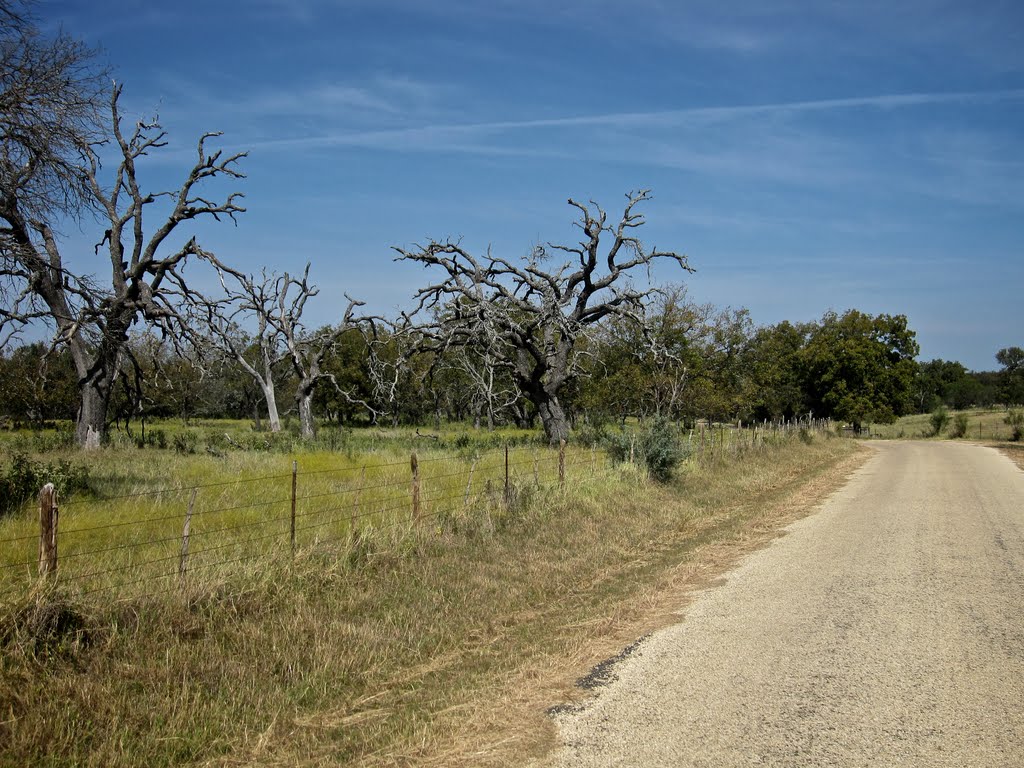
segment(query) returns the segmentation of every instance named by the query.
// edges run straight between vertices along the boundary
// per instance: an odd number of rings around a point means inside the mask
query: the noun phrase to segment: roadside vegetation
[[[871,436],[889,439],[917,439],[935,437],[951,439],[963,439],[1000,442],[1021,440],[1021,436],[1014,425],[1021,419],[1022,410],[1014,408],[973,408],[954,412],[943,407],[929,414],[914,414],[902,417],[892,424],[871,424],[869,430]]]
[[[999,372],[974,373],[946,360],[919,364],[916,335],[903,314],[828,311],[817,321],[757,326],[747,310],[698,303],[682,282],[654,283],[651,268],[659,264],[686,278],[694,271],[683,251],[650,249],[645,217],[650,190],[631,190],[611,218],[598,202],[568,201],[579,241],[533,245],[521,259],[444,240],[392,251],[423,268],[424,282],[390,318],[373,314],[356,298],[320,294],[309,265],[291,275],[280,265],[231,266],[198,241],[220,222],[244,223],[245,154],[222,148],[219,133],[198,136],[194,160],[160,151],[171,141],[157,121],[122,118],[120,82],[113,86],[98,52],[64,32],[39,29],[30,1],[0,0],[0,63],[6,88],[0,132],[0,589],[0,763],[13,765],[402,764],[418,758],[475,765],[527,753],[544,739],[543,717],[531,733],[500,734],[517,686],[532,717],[543,708],[528,692],[557,690],[604,638],[645,626],[667,574],[709,568],[701,553],[732,540],[760,541],[811,486],[857,450],[836,425],[907,437],[948,432],[950,408],[1024,402],[1024,349],[998,350]],[[955,435],[988,439],[1021,438],[1019,411],[953,414]],[[318,300],[335,307],[331,323],[314,328],[309,309]],[[57,507],[34,501],[43,482],[57,486]],[[61,234],[75,230],[90,240],[93,256]]]
[[[71,580],[4,592],[0,624],[2,651],[0,764],[173,765],[190,762],[221,764],[391,764],[441,755],[450,764],[500,763],[542,747],[548,735],[543,709],[569,694],[567,686],[606,636],[645,625],[656,585],[675,567],[700,567],[700,547],[749,534],[775,502],[796,492],[855,450],[852,442],[795,430],[754,447],[681,463],[668,483],[653,482],[639,465],[602,459],[593,467],[590,448],[577,445],[566,484],[524,482],[514,504],[491,500],[416,524],[375,525],[321,547],[307,539],[293,558],[285,545],[149,594],[83,591]],[[151,488],[174,476],[190,483],[229,482],[240,473],[271,474],[287,468],[290,454],[229,450],[222,456],[125,448],[90,455],[91,492]],[[393,432],[372,449],[296,453],[297,461],[322,469],[352,461],[404,459],[414,431]],[[512,700],[538,729],[504,733],[498,703]],[[30,504],[0,527],[0,538],[36,525]],[[79,526],[72,495],[62,525]],[[483,437],[525,441],[525,434],[512,432]],[[119,520],[115,499],[104,514]],[[446,452],[463,434],[449,433]]]

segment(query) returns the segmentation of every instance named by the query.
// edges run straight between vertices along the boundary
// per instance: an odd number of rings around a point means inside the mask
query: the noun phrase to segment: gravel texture
[[[871,445],[878,452],[817,513],[788,527],[785,536],[745,560],[720,587],[703,592],[677,625],[655,633],[601,676],[610,680],[582,709],[558,711],[563,746],[552,757],[553,766],[1024,766],[1024,473],[994,449],[950,442],[891,442]]]

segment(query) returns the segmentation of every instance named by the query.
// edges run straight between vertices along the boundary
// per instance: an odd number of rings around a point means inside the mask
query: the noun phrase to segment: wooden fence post
[[[564,489],[565,481],[565,453],[566,441],[561,438],[559,445],[558,465],[559,483],[560,488]]]
[[[57,571],[58,514],[57,491],[52,483],[47,483],[42,488],[39,495],[40,525],[39,566],[39,576],[44,577]]]
[[[296,512],[297,490],[297,460],[293,460],[293,464],[291,488],[291,504],[290,527],[290,541],[292,554],[294,555],[296,547]]]
[[[189,550],[190,534],[190,525],[194,509],[194,504],[197,494],[198,489],[193,489],[188,506],[183,531],[182,544],[179,562],[179,578],[184,578],[187,571],[187,563]]]
[[[411,462],[412,482],[411,486],[412,504],[412,518],[414,521],[419,519],[421,512],[421,501],[420,494],[421,490],[417,455],[414,451],[411,455]]]

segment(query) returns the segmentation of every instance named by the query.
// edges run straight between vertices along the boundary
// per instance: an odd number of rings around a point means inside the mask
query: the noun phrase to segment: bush
[[[620,431],[606,434],[604,440],[604,445],[607,452],[612,460],[619,463],[625,463],[631,459],[631,449],[635,447],[636,438],[634,434]]]
[[[607,433],[604,439],[604,444],[611,460],[621,463],[628,462],[632,456],[636,460],[642,461],[651,477],[660,482],[666,482],[671,479],[676,468],[687,456],[686,448],[673,424],[664,418],[656,418],[640,436],[624,432]]]
[[[578,443],[586,447],[591,447],[599,445],[606,442],[608,435],[604,422],[598,422],[596,423],[586,423],[576,430],[574,436]]]
[[[183,430],[174,435],[173,440],[173,447],[176,452],[182,454],[195,454],[198,443],[198,434],[192,430]]]
[[[652,422],[650,427],[643,433],[640,443],[640,447],[644,462],[651,477],[660,482],[666,482],[671,479],[677,466],[681,463],[686,456],[683,446],[676,429],[669,421],[663,418],[658,418]]]
[[[11,455],[11,462],[5,474],[0,477],[0,514],[6,514],[16,511],[27,501],[37,495],[44,484],[52,482],[60,494],[66,494],[87,489],[89,480],[88,471],[84,466],[76,466],[66,460],[44,463],[31,459],[24,453],[16,452]]]
[[[1024,411],[1018,410],[1010,410],[1007,416],[1005,417],[1004,422],[1011,427],[1012,431],[1011,440],[1016,441],[1024,440]]]
[[[948,411],[945,406],[940,405],[930,416],[930,422],[933,436],[939,436],[948,424],[950,419]]]
[[[953,419],[950,434],[950,438],[961,438],[966,436],[968,428],[968,416],[964,413],[957,413]]]

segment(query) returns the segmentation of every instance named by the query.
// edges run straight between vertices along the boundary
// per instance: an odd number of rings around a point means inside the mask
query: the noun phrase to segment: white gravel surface
[[[785,535],[732,570],[725,585],[705,591],[686,611],[681,623],[654,634],[614,668],[614,679],[579,711],[557,715],[563,743],[551,764],[566,766],[1024,766],[1024,473],[994,449],[950,442],[893,442],[873,444],[877,452],[817,513],[790,526]]]

